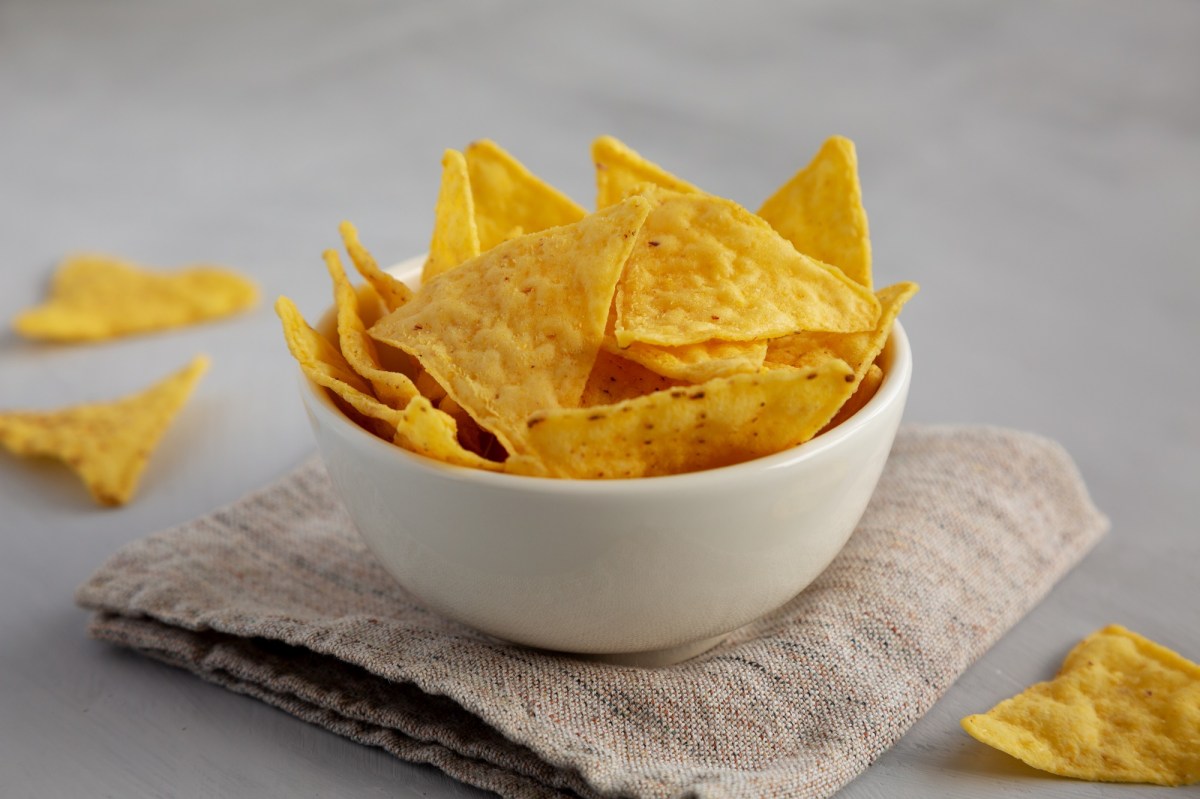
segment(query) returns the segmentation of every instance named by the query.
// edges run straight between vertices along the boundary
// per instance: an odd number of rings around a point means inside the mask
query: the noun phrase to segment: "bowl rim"
[[[379,438],[354,422],[338,409],[328,391],[308,378],[298,366],[302,397],[310,411],[363,446],[377,448],[382,457],[396,457],[399,462],[451,482],[469,482],[496,488],[528,491],[532,493],[583,494],[598,496],[678,489],[689,490],[749,477],[756,473],[780,470],[817,457],[857,434],[890,406],[905,399],[912,369],[911,347],[905,330],[897,318],[893,325],[887,348],[889,364],[880,387],[861,409],[834,429],[786,450],[735,464],[692,472],[636,478],[574,479],[510,474],[451,464],[408,450]],[[423,255],[399,263],[385,271],[398,277],[405,277],[424,261]],[[320,317],[322,326],[335,315],[336,309],[330,306]]]

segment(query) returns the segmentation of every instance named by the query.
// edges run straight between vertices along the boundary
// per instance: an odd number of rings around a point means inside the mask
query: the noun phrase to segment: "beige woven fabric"
[[[737,632],[719,647],[685,664],[659,669],[617,667],[536,652],[497,641],[429,613],[397,586],[369,555],[341,508],[318,461],[310,462],[276,484],[227,508],[125,547],[79,589],[78,602],[96,610],[91,634],[166,661],[363,743],[380,746],[406,760],[433,764],[459,780],[511,797],[583,796],[696,797],[827,797],[864,769],[932,705],[953,680],[1041,598],[1107,529],[1070,459],[1056,444],[1031,435],[990,428],[902,428],[875,496],[849,544],[819,579],[782,609]]]

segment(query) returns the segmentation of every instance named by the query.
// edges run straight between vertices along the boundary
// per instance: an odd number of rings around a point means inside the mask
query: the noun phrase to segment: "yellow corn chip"
[[[0,413],[0,442],[17,455],[54,457],[64,462],[80,476],[94,499],[103,505],[122,505],[132,497],[151,453],[209,365],[208,357],[198,356],[188,366],[139,393],[112,402],[80,405],[53,411]]]
[[[851,332],[874,329],[879,316],[880,306],[874,295],[839,271],[799,253],[764,221],[731,201],[704,194],[681,194],[645,185],[641,193],[656,204],[640,233],[616,292],[617,319],[614,331],[618,345],[625,348],[635,341],[668,346],[696,344],[714,339],[738,341],[784,336],[802,330]]]
[[[418,374],[415,384],[421,394],[440,406],[441,400],[447,396],[445,388],[425,370],[421,369]]]
[[[359,274],[373,287],[387,309],[391,311],[407,303],[412,298],[412,291],[401,281],[381,270],[373,256],[361,245],[357,230],[354,225],[344,220],[338,227],[345,247]]]
[[[310,378],[327,388],[332,388],[329,382],[341,383],[362,394],[370,395],[371,389],[369,383],[354,371],[337,347],[307,324],[293,302],[288,297],[281,297],[276,302],[275,309],[282,322],[285,339],[292,355]],[[309,370],[322,374],[319,380]]]
[[[606,337],[603,344],[605,350],[637,363],[662,376],[690,383],[700,383],[714,378],[758,371],[763,365],[767,349],[767,340],[736,342],[714,340],[693,344],[670,347],[635,342],[623,349],[618,347],[614,338]]]
[[[1055,680],[1034,685],[1016,697],[1004,701],[985,714],[963,718],[963,728],[979,741],[1005,752],[1038,769],[1063,776],[1108,782],[1140,782],[1174,786],[1200,783],[1200,665],[1116,624],[1091,634],[1072,650]]]
[[[330,276],[334,284],[335,303],[337,307],[337,328],[340,350],[348,365],[359,375],[368,381],[375,397],[391,407],[402,408],[414,397],[418,395],[418,391],[412,380],[404,373],[382,369],[375,343],[366,333],[366,329],[358,311],[358,294],[348,279],[337,253],[331,250],[325,252],[324,256]]]
[[[649,161],[613,136],[602,136],[593,142],[591,152],[596,172],[597,192],[597,208],[602,209],[638,192],[642,184],[650,184],[681,193],[700,192],[698,188]]]
[[[805,332],[772,340],[768,344],[766,358],[769,362],[797,365],[810,353],[816,351],[826,352],[849,363],[855,371],[856,383],[863,378],[869,368],[886,344],[894,322],[903,306],[920,289],[916,283],[903,282],[881,289],[876,295],[880,303],[881,311],[878,322],[873,330],[848,334]]]
[[[458,441],[456,424],[453,418],[434,407],[427,398],[415,396],[401,411],[386,405],[373,396],[367,383],[354,372],[338,350],[306,323],[290,299],[281,296],[275,304],[289,349],[307,376],[320,386],[332,392],[356,412],[375,422],[374,432],[411,451],[452,464],[491,470],[498,470],[501,466],[464,449]]]
[[[511,472],[577,478],[628,478],[664,475],[721,467],[778,452],[808,440],[828,421],[849,395],[852,370],[842,361],[827,356],[807,369],[785,369],[715,379],[699,385],[674,388],[607,406],[537,411],[527,421],[532,458],[515,459],[508,467]]]
[[[564,194],[535,176],[522,164],[492,141],[484,139],[471,143],[465,153],[474,205],[480,251],[484,252],[513,237],[575,222],[583,218],[587,212]]]
[[[862,202],[854,143],[842,137],[831,137],[823,145],[809,165],[797,173],[763,204],[757,214],[765,220],[800,252],[841,269],[847,276],[868,289],[872,289],[871,252],[867,218]]]
[[[375,338],[414,354],[432,377],[485,429],[494,434],[510,454],[526,451],[526,418],[537,409],[577,406],[599,350],[616,281],[650,208],[646,200],[636,197],[575,223],[505,242],[433,280],[408,304],[377,323],[369,333]]]
[[[615,305],[610,311],[602,346],[603,351],[641,365],[660,376],[681,382],[700,383],[713,378],[758,371],[763,365],[767,348],[766,340],[735,342],[712,340],[695,344],[676,346],[660,346],[635,342],[624,348],[618,347],[614,333],[616,316]]]
[[[883,370],[876,364],[872,363],[859,383],[854,392],[839,409],[833,419],[819,432],[823,433],[836,427],[844,422],[864,407],[875,394],[882,383],[883,377]]]
[[[172,273],[157,273],[115,258],[95,255],[81,255],[67,258],[55,273],[49,300],[43,305],[21,312],[12,323],[17,333],[30,338],[59,341],[89,341],[179,327],[229,315],[250,307],[257,301],[257,290],[253,283],[231,271],[214,267],[194,267]]]
[[[597,357],[581,397],[580,406],[609,405],[628,399],[649,394],[679,385],[680,381],[670,379],[652,371],[638,363],[601,349]]]
[[[424,265],[421,279],[423,283],[463,262],[480,254],[479,234],[476,225],[474,204],[466,160],[462,153],[455,150],[446,150],[442,160],[442,174],[440,191],[435,206],[435,223],[428,256]]]
[[[377,291],[370,283],[363,283],[356,287],[358,315],[365,327],[369,327],[385,315],[388,311]]]

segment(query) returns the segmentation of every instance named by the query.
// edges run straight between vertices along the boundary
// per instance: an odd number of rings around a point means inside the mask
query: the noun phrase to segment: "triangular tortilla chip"
[[[767,346],[767,340],[736,342],[716,340],[680,346],[661,346],[635,342],[623,348],[617,344],[614,332],[616,316],[615,306],[610,311],[602,346],[603,350],[623,359],[634,362],[673,382],[700,383],[714,378],[759,371],[764,363]]]
[[[878,322],[873,330],[847,334],[806,332],[771,340],[768,344],[766,358],[769,362],[790,365],[797,365],[812,352],[824,352],[846,361],[855,371],[855,385],[861,380],[887,343],[894,322],[904,304],[919,291],[919,286],[911,282],[902,282],[880,290],[876,295],[880,303],[881,311]]]
[[[874,329],[880,308],[875,296],[837,270],[799,253],[763,220],[731,201],[702,193],[682,194],[646,185],[641,194],[656,204],[642,229],[617,289],[615,337],[622,348],[636,341],[665,346],[696,344],[710,340],[743,341],[781,336],[804,330],[848,332]]]
[[[198,266],[171,273],[152,272],[140,266],[111,257],[95,255],[80,255],[67,258],[55,272],[49,300],[43,305],[21,312],[12,323],[17,333],[30,338],[59,341],[99,340],[184,326],[229,315],[248,308],[256,302],[258,293],[254,284],[234,272],[216,267]]]
[[[698,188],[649,161],[613,136],[601,136],[592,143],[591,153],[596,172],[597,194],[597,209],[602,209],[614,204],[635,193],[642,184],[650,184],[681,193],[700,192]]]
[[[466,160],[462,153],[455,150],[446,150],[442,160],[442,174],[439,194],[435,206],[435,222],[428,255],[422,271],[422,283],[480,254],[479,236],[476,224],[474,204]]]
[[[507,470],[519,473],[589,479],[660,476],[720,467],[775,453],[808,440],[828,421],[850,393],[851,368],[836,358],[825,358],[808,369],[785,369],[716,379],[699,385],[673,388],[607,406],[537,411],[527,421],[530,457],[512,460]]]
[[[649,394],[679,385],[680,381],[673,380],[656,373],[633,361],[601,349],[598,355],[581,397],[580,406],[609,405],[628,399]]]
[[[859,380],[854,392],[838,410],[834,417],[819,432],[823,433],[840,425],[861,410],[875,394],[882,383],[884,374],[880,366],[872,363],[861,380]]]
[[[517,235],[528,234],[575,222],[583,218],[587,212],[563,193],[538,178],[511,155],[493,142],[485,139],[473,142],[467,147],[465,153],[474,205],[480,250],[484,252]]]
[[[414,293],[403,282],[380,269],[375,259],[366,248],[361,245],[357,230],[354,225],[344,220],[338,227],[345,247],[359,274],[373,287],[389,311],[395,310],[410,300]]]
[[[603,344],[605,350],[637,363],[662,376],[690,383],[700,383],[714,378],[758,371],[764,363],[767,347],[767,340],[736,342],[716,340],[678,346],[661,346],[634,342],[626,348],[619,348],[614,338],[606,337]]]
[[[286,297],[279,297],[275,308],[281,320],[288,347],[307,377],[339,398],[358,414],[375,422],[374,432],[408,450],[452,464],[496,471],[502,466],[463,449],[457,438],[457,428],[453,418],[437,409],[425,397],[415,396],[401,411],[386,405],[371,394],[369,385],[354,372],[338,350],[307,324],[292,301]]]
[[[324,256],[330,276],[334,284],[334,293],[337,310],[337,330],[341,354],[353,371],[368,381],[376,397],[387,405],[399,409],[405,407],[412,398],[418,395],[418,391],[412,380],[403,373],[383,369],[376,351],[376,343],[367,335],[365,325],[359,313],[359,295],[348,279],[337,253],[331,250],[325,252]]]
[[[763,204],[757,213],[802,253],[839,268],[849,277],[867,289],[872,289],[871,252],[867,218],[862,202],[854,143],[844,137],[831,137],[823,145],[809,165],[797,173]]]
[[[1046,772],[1079,779],[1115,782],[1140,782],[1174,786],[1200,783],[1200,665],[1116,624],[1089,635],[1072,650],[1055,680],[1037,684],[983,714],[964,717],[962,727],[976,739]]]
[[[17,455],[54,457],[64,462],[80,476],[94,499],[103,505],[121,505],[132,497],[151,453],[209,365],[208,357],[198,355],[188,366],[139,393],[111,402],[80,405],[47,412],[0,412],[0,442]]]
[[[536,409],[577,406],[599,350],[616,281],[650,207],[645,199],[636,197],[578,222],[506,242],[431,281],[410,303],[389,315],[369,330],[372,337],[410,353],[484,429],[493,433],[510,453],[525,452],[526,418]]]

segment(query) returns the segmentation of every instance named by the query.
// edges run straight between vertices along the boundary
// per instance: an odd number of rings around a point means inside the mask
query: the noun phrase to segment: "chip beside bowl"
[[[437,613],[499,638],[524,645],[635,665],[664,665],[693,657],[718,643],[727,633],[782,605],[813,581],[842,548],[864,511],[882,471],[904,410],[913,362],[904,329],[897,321],[879,361],[884,379],[872,399],[842,424],[792,449],[739,464],[685,474],[634,479],[566,480],[497,473],[450,465],[404,450],[376,437],[345,416],[325,390],[304,377],[301,394],[332,481],[366,543],[399,584]],[[415,285],[422,260],[414,258],[390,271]],[[334,311],[325,316],[320,329],[332,329]]]

